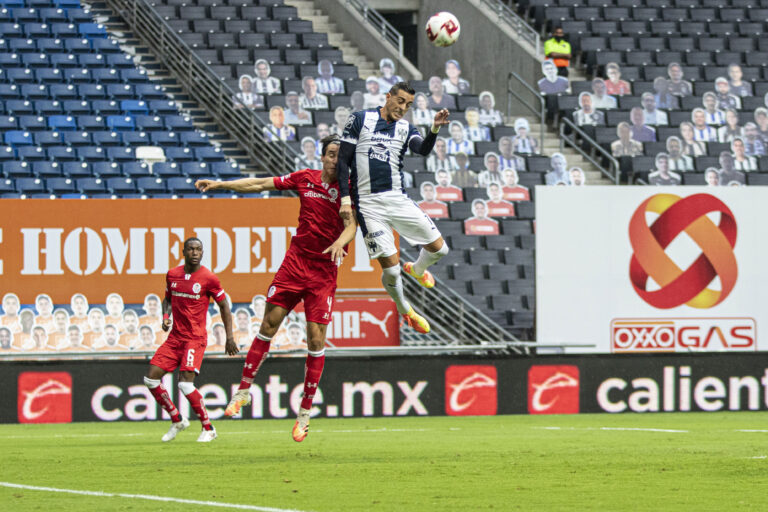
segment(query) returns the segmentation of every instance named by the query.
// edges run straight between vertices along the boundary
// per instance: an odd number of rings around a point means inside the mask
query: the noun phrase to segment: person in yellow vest
[[[562,27],[556,26],[552,32],[553,37],[545,41],[544,46],[545,59],[552,59],[558,71],[558,75],[567,77],[569,73],[568,69],[571,57],[571,45],[565,39]]]

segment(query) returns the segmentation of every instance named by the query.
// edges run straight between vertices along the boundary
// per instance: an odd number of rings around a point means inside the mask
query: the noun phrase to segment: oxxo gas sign
[[[545,342],[575,342],[593,344],[593,348],[579,348],[578,352],[649,353],[680,352],[735,352],[768,350],[768,338],[760,339],[760,324],[768,324],[768,309],[761,307],[768,299],[768,290],[763,284],[768,278],[768,269],[762,256],[768,249],[763,220],[768,213],[768,191],[761,188],[735,190],[730,188],[665,187],[663,194],[654,188],[628,187],[591,187],[586,191],[543,186],[537,199],[537,300],[538,340]]]

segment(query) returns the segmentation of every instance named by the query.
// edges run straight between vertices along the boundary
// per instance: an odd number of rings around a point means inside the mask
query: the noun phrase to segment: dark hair
[[[397,95],[400,90],[404,91],[409,94],[415,95],[415,89],[411,86],[409,82],[401,81],[403,82],[398,82],[393,85],[389,91],[390,95]]]
[[[333,134],[323,138],[319,141],[322,145],[321,155],[326,157],[327,150],[330,145],[335,144],[340,144],[340,139],[338,135]]]
[[[195,237],[191,237],[185,240],[183,245],[184,249],[186,249],[188,244],[192,242],[196,242],[200,243],[201,247],[203,245],[201,240]]]

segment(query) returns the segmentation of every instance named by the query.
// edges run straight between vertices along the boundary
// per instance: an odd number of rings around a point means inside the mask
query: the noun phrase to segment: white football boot
[[[212,428],[212,430],[207,430],[203,429],[198,437],[197,442],[210,442],[217,438],[217,434],[215,428]]]
[[[162,442],[169,442],[175,439],[178,433],[186,429],[190,426],[190,421],[182,416],[181,422],[172,423],[172,424],[168,431],[162,438]]]
[[[310,417],[310,410],[302,408],[301,407],[295,424],[292,431],[292,436],[295,442],[300,442],[304,440],[308,434]]]

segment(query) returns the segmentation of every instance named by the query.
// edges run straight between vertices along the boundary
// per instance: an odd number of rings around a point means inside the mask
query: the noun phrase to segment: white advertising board
[[[536,255],[537,341],[544,343],[574,343],[595,344],[594,348],[578,348],[570,352],[631,353],[768,350],[768,334],[758,335],[768,322],[768,187],[542,187],[536,188]]]

